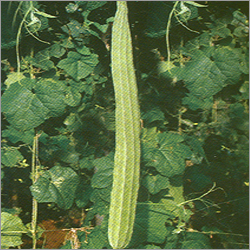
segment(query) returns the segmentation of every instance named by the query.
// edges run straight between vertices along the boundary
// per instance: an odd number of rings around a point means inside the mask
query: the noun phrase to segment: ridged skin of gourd
[[[124,1],[117,1],[117,9],[112,30],[111,53],[111,62],[113,83],[114,85],[116,109],[115,113],[116,127],[116,139],[114,163],[113,182],[109,215],[108,236],[110,245],[115,249],[125,248],[130,242],[133,230],[139,185],[140,165],[140,112],[138,100],[138,93],[134,67],[133,60],[132,45],[130,29],[128,19],[128,14],[127,3]]]

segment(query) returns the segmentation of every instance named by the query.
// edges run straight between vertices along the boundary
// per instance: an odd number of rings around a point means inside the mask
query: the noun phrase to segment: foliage
[[[193,2],[128,2],[129,16],[132,34],[134,61],[138,85],[141,114],[141,155],[140,184],[133,235],[128,248],[169,249],[248,248],[248,134],[248,17],[238,9],[236,2],[231,3],[208,2],[204,8]],[[114,2],[87,2],[83,1],[63,2],[24,2],[2,2],[9,14],[4,13],[2,8],[3,35],[2,46],[2,195],[2,248],[19,247],[23,248],[32,247],[23,244],[26,235],[37,241],[37,247],[41,249],[43,244],[38,239],[41,235],[40,221],[50,218],[58,222],[61,215],[78,211],[80,215],[74,224],[66,223],[63,229],[68,232],[65,242],[61,242],[61,249],[83,248],[88,249],[110,248],[107,235],[110,195],[113,177],[115,138],[115,105],[110,63],[110,39],[113,19],[116,9]],[[167,53],[166,32],[169,20],[169,48],[171,53]],[[15,53],[18,44],[20,68]],[[175,10],[170,21],[169,16],[175,5]],[[13,30],[10,26],[13,20]]]

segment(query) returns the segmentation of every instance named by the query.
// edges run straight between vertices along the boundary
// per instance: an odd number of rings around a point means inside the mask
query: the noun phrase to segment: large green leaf
[[[19,234],[17,231],[27,232],[27,230],[23,224],[22,220],[18,217],[6,212],[1,212],[1,247],[2,249],[6,249],[10,247],[15,247],[19,246],[23,243],[21,237],[22,237],[22,233],[19,232]]]
[[[169,185],[169,181],[168,178],[158,174],[159,175],[146,175],[143,180],[142,183],[148,190],[151,194],[155,194],[162,190],[162,189],[166,189]]]
[[[52,46],[48,48],[50,56],[52,56],[58,58],[62,57],[66,51],[67,50],[58,44],[56,44],[52,45]]]
[[[48,70],[54,67],[54,63],[50,60],[50,55],[49,50],[45,49],[45,50],[40,51],[37,53],[36,53],[35,57],[31,58],[28,58],[28,60],[30,64],[36,66],[34,67],[40,68],[44,70]]]
[[[13,167],[19,162],[24,159],[22,155],[18,150],[17,148],[9,147],[3,147],[1,150],[1,164],[2,164],[7,167]]]
[[[63,113],[66,106],[65,99],[66,87],[63,83],[59,81],[55,81],[51,79],[42,79],[33,85],[33,90],[22,85],[18,83],[13,83],[4,93],[2,97],[2,111],[5,115],[8,121],[15,129],[24,131],[29,130],[38,126],[50,117],[59,116]],[[33,84],[33,83],[30,79],[30,83]]]
[[[6,82],[4,82],[8,89],[10,85],[16,82],[20,81],[25,78],[24,74],[19,72],[13,72],[7,75],[7,79],[4,81]]]
[[[75,148],[75,143],[71,137],[64,134],[61,134],[57,136],[50,137],[49,141],[50,145],[56,146],[56,157],[60,157],[60,160],[67,163],[72,164],[77,164],[79,160],[80,153],[77,152]]]
[[[191,55],[192,59],[191,61],[187,63],[185,67],[181,68],[177,67],[172,69],[171,73],[179,79],[177,80],[184,80],[189,91],[194,95],[200,98],[208,98],[214,95],[220,91],[224,87],[230,84],[238,83],[237,82],[239,79],[241,73],[239,69],[239,59],[237,55],[230,49],[225,47],[215,49],[212,47],[203,50],[199,50],[193,51]]]
[[[131,242],[129,246],[134,246],[134,244],[139,244],[145,242],[159,243],[160,244],[164,242],[166,235],[167,231],[165,225],[165,223],[169,217],[170,216],[163,206],[155,203],[142,203],[137,205],[135,222],[134,227],[134,229]]]
[[[205,153],[205,152],[202,146],[202,142],[197,138],[194,136],[190,136],[185,134],[185,135],[182,136],[185,138],[185,143],[189,146],[192,151],[194,155],[194,156],[199,157],[203,157],[201,158],[207,160]]]
[[[76,201],[75,201],[78,207],[81,208],[85,207],[89,202],[90,201],[90,197],[93,191],[93,188],[88,184],[82,180],[80,180],[80,182],[77,188],[76,193]]]
[[[29,130],[25,131],[21,131],[14,128],[16,127],[10,126],[8,126],[8,128],[2,131],[2,136],[3,138],[7,138],[13,143],[22,142],[26,143],[30,145],[32,145],[34,136],[34,129]]]
[[[169,72],[162,73],[162,76],[168,77],[170,76],[178,80],[183,80],[189,92],[183,100],[183,104],[187,104],[193,110],[197,110],[198,108],[205,109],[210,109],[212,105],[212,97],[229,84],[235,84],[239,81],[241,73],[241,68],[240,63],[245,60],[239,50],[225,46],[221,47],[211,46],[208,33],[204,33],[199,37],[189,41],[183,49],[183,53],[192,59],[186,63],[184,67],[175,67]]]
[[[103,195],[105,191],[108,191],[110,197],[111,187],[111,186],[106,188],[100,189],[94,189],[94,191],[92,192],[90,200],[94,203],[93,210],[91,210],[91,214],[90,212],[87,216],[88,217],[94,214],[107,215],[109,212],[109,201],[105,201],[107,200],[102,198],[104,198]],[[107,195],[106,196],[107,198]]]
[[[107,1],[75,1],[75,3],[82,7],[85,11],[91,11],[100,7],[101,7],[106,4]]]
[[[164,121],[165,119],[164,113],[161,111],[159,107],[153,107],[153,108],[148,111],[147,111],[142,114],[142,119],[146,122],[144,123],[149,124],[156,121]]]
[[[174,133],[161,133],[157,135],[158,143],[158,147],[155,148],[146,143],[142,146],[143,152],[142,156],[144,161],[145,161],[147,166],[155,167],[158,172],[163,175],[169,177],[176,175],[183,174],[185,167],[185,159],[191,157],[192,153],[188,146],[181,143],[184,140],[182,136]]]
[[[97,226],[93,229],[88,231],[91,233],[88,235],[88,239],[86,244],[86,236],[84,232],[80,238],[82,243],[81,245],[81,249],[103,249],[104,246],[108,245],[108,240],[107,235],[104,234],[101,229],[101,226]]]
[[[69,209],[72,205],[75,197],[75,193],[79,182],[79,178],[77,174],[72,169],[67,167],[56,166],[49,170],[43,173],[41,177],[37,181],[37,182],[30,187],[32,194],[36,199],[39,203],[46,202],[55,202],[60,208],[65,209]]]
[[[77,89],[70,86],[69,85],[67,93],[65,97],[65,103],[68,105],[73,107],[79,105],[81,100],[81,94],[79,93]]]
[[[98,170],[100,170],[113,169],[114,167],[114,153],[112,152],[107,155],[107,156],[95,159],[93,162],[94,166],[96,166]]]
[[[150,244],[148,245],[147,246],[146,244],[145,249],[161,249],[161,247],[159,246],[154,245]]]
[[[38,81],[34,87],[34,91],[37,96],[37,97],[49,111],[47,115],[47,116],[52,117],[54,117],[62,115],[65,109],[66,104],[65,103],[65,93],[66,95],[68,91],[66,88],[66,84],[60,81],[56,81],[52,79],[40,79],[42,80]]]
[[[212,108],[213,104],[213,97],[211,96],[207,98],[203,98],[199,97],[196,96],[191,93],[188,93],[187,96],[182,99],[182,103],[185,105],[188,105],[191,110],[203,109],[204,110],[210,110]]]
[[[202,233],[190,232],[186,233],[186,234],[182,243],[181,249],[211,249],[211,246],[209,242],[209,238],[207,236],[200,234]]]
[[[81,80],[81,79],[86,77],[93,72],[94,69],[98,62],[98,57],[96,54],[86,55],[82,55],[78,53],[70,51],[67,58],[60,61],[57,66],[63,69],[71,76],[77,81]]]
[[[98,170],[94,175],[91,181],[91,184],[93,188],[104,188],[110,186],[112,184],[113,176],[113,170],[112,168],[108,168],[106,169]]]
[[[155,2],[149,2],[149,4],[148,8],[150,11],[148,15],[145,34],[150,37],[154,38],[158,38],[163,36],[166,34],[166,30],[167,22],[169,14],[171,11],[173,6],[172,2],[170,3],[157,1]]]
[[[85,31],[84,27],[77,21],[73,19],[72,19],[69,23],[61,27],[61,28],[64,32],[69,34],[70,35],[74,38],[79,37],[79,35]]]

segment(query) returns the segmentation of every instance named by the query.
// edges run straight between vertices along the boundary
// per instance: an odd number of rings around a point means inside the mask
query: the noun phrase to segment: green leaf
[[[22,233],[15,233],[15,231],[20,231],[27,232],[27,230],[23,224],[21,219],[18,217],[13,215],[6,212],[1,212],[1,248],[5,249],[11,247],[17,247],[21,245],[23,243],[21,237],[22,237]]]
[[[158,144],[158,137],[157,139],[158,134],[156,130],[156,127],[152,127],[154,128],[143,128],[141,134],[141,139],[142,149],[151,148],[156,148]]]
[[[85,46],[81,46],[83,47],[78,47],[76,48],[77,52],[83,55],[91,55],[91,52],[89,48]]]
[[[108,24],[100,25],[99,23],[95,22],[93,22],[93,25],[97,26],[95,27],[98,28],[102,33],[106,33],[107,30],[109,25]]]
[[[69,13],[75,13],[73,12],[77,11],[78,7],[79,8],[78,4],[70,3],[65,7],[65,8],[68,14]]]
[[[211,187],[213,183],[211,179],[207,174],[206,176],[202,170],[201,166],[197,165],[195,165],[187,168],[185,172],[184,180],[187,181],[188,184],[185,185],[188,186],[193,190],[196,192],[199,192],[207,188]]]
[[[54,68],[54,64],[50,59],[50,54],[48,50],[49,49],[47,49],[37,52],[34,58],[28,58],[28,60],[30,63],[32,65],[38,68],[41,68],[42,70],[46,70],[46,71],[51,69]]]
[[[102,214],[100,215],[108,214],[109,212],[108,206],[109,202],[110,201],[106,201],[106,199],[103,199],[102,194],[103,196],[103,192],[99,192],[102,190],[103,191],[108,190],[110,194],[111,188],[105,188],[103,189],[94,189],[94,191],[92,192],[90,200],[94,203],[94,205],[93,209],[89,215],[86,216],[88,216],[92,214]]]
[[[34,88],[34,91],[38,98],[49,111],[48,115],[46,116],[53,117],[54,117],[62,115],[65,109],[65,99],[66,87],[64,83],[60,81],[56,81],[51,79],[41,79],[41,80],[37,82]]]
[[[110,197],[111,193],[112,185],[110,185],[105,188],[98,189],[98,194],[101,199],[108,203],[110,203]]]
[[[19,162],[24,159],[24,158],[20,152],[19,152],[17,148],[9,147],[4,147],[2,148],[1,149],[1,164],[2,164],[7,167],[13,167]]]
[[[88,231],[91,233],[88,235],[88,239],[87,242],[89,243],[85,243],[86,237],[85,232],[80,238],[81,243],[82,241],[81,248],[82,249],[103,249],[104,246],[108,244],[108,240],[107,237],[102,231],[100,226],[97,226],[93,229]]]
[[[108,112],[105,110],[101,115],[102,120],[103,118],[103,122],[105,126],[108,131],[115,131],[115,113],[114,111]]]
[[[88,158],[90,157],[85,157],[83,158],[79,161],[79,165],[80,169],[85,169],[92,170],[94,167],[93,162]]]
[[[183,135],[185,139],[185,143],[188,144],[188,145],[195,155],[197,155],[203,157],[205,160],[206,158],[205,152],[202,146],[202,142],[200,141],[194,136]]]
[[[72,138],[64,134],[59,134],[61,135],[55,136],[50,138],[50,143],[57,146],[57,156],[61,158],[59,159],[70,164],[77,164],[79,160],[80,153],[76,152],[75,145],[75,144],[72,140]]]
[[[13,143],[22,142],[26,143],[30,145],[32,145],[34,136],[35,135],[34,130],[35,129],[31,129],[26,131],[21,131],[16,129],[12,126],[8,126],[8,128],[2,131],[2,137],[5,138],[9,138],[7,139]]]
[[[172,219],[178,217],[179,221],[178,225],[176,229],[177,230],[178,230],[178,226],[182,226],[183,221],[184,222],[188,222],[190,218],[191,215],[193,214],[191,210],[187,209],[182,205],[185,201],[184,197],[183,196],[183,186],[177,186],[169,185],[169,194],[165,197],[161,199],[160,203],[163,204],[164,204],[164,208],[170,212],[172,216]]]
[[[187,96],[182,99],[183,106],[184,105],[188,105],[191,110],[203,109],[204,110],[210,110],[212,108],[213,104],[213,98],[212,96],[207,98],[198,97],[193,95],[194,94],[188,93]]]
[[[146,121],[144,122],[147,124],[149,124],[156,121],[163,121],[165,120],[165,116],[163,112],[161,111],[159,107],[157,107],[150,109],[150,110],[143,113],[142,115],[142,119]]]
[[[181,249],[212,249],[207,236],[200,234],[202,233],[191,232],[186,233],[186,234],[182,243]]]
[[[5,175],[3,170],[1,168],[1,180],[4,179]]]
[[[114,158],[114,153],[112,152],[107,156],[97,159],[96,158],[93,162],[93,165],[96,166],[97,170],[93,177],[91,181],[91,184],[93,188],[104,188],[108,187],[112,185],[113,176]]]
[[[59,81],[55,81],[51,79],[43,79],[37,82],[33,88],[33,91],[17,83],[12,84],[9,89],[5,91],[2,97],[2,111],[5,115],[8,121],[15,129],[24,131],[32,129],[38,126],[42,123],[47,119],[51,117],[59,116],[63,113],[66,106],[65,101],[65,95],[64,95],[66,87],[63,83]]]
[[[161,249],[161,247],[155,245],[149,244],[147,245],[146,245],[144,249]]]
[[[96,54],[92,54],[88,56],[83,56],[75,52],[70,51],[67,58],[60,61],[57,66],[63,69],[71,76],[77,81],[79,81],[83,78],[87,77],[90,73],[92,73],[94,69],[98,62],[98,57]]]
[[[113,169],[114,167],[114,153],[112,152],[110,153],[106,156],[101,158],[98,158],[93,161],[93,165],[96,166],[96,167],[98,171],[102,170]]]
[[[50,56],[53,57],[51,56],[58,58],[62,57],[66,51],[67,50],[58,44],[55,44],[48,48]]]
[[[75,47],[75,45],[70,37],[69,37],[66,39],[61,40],[63,41],[60,45],[65,48],[70,49],[76,48]]]
[[[155,194],[159,192],[160,190],[165,189],[169,186],[169,182],[168,178],[165,177],[160,175],[147,175],[142,181],[142,185],[144,185],[148,190],[151,194]]]
[[[164,73],[165,72],[169,71],[175,67],[174,63],[173,62],[163,61],[159,61],[157,65],[157,73],[160,74]]]
[[[181,143],[184,140],[182,136],[172,133],[161,133],[157,135],[158,143],[158,147],[154,148],[144,143],[142,154],[143,159],[146,163],[146,167],[147,166],[155,167],[158,172],[163,175],[169,177],[176,175],[183,174],[185,167],[185,159],[191,157],[192,153],[190,149],[185,145]]]
[[[240,76],[239,65],[239,60],[233,52],[226,48],[219,48],[214,51],[210,49],[204,51],[198,50],[193,53],[193,57],[191,62],[187,64],[185,68],[182,69],[182,73],[180,70],[172,69],[173,75],[176,72],[178,80],[183,80],[186,82],[188,90],[195,96],[199,98],[208,98],[214,95],[220,91],[224,87],[228,84],[232,84],[238,81]]]
[[[164,133],[158,134],[158,139],[160,146],[164,146],[174,144],[179,143],[184,141],[184,138],[180,135],[176,133],[168,132],[170,133]]]
[[[13,72],[9,74],[8,73],[7,78],[4,83],[6,84],[7,88],[9,88],[11,84],[15,83],[16,82],[20,81],[26,77],[21,73],[15,72]]]
[[[166,33],[166,29],[168,17],[171,10],[172,10],[173,4],[171,3],[157,1],[155,2],[149,2],[148,10],[149,9],[150,10],[148,14],[148,18],[147,18],[145,34],[150,37],[153,38],[158,38],[164,36]]]
[[[81,95],[76,89],[69,86],[67,90],[67,93],[65,97],[65,103],[70,106],[74,107],[79,105],[81,100]]]
[[[84,10],[85,11],[91,11],[100,7],[101,7],[107,3],[107,1],[88,1],[90,2],[86,1],[75,1],[75,3],[82,7]]]
[[[156,243],[160,244],[164,242],[166,235],[167,231],[165,226],[165,222],[167,221],[169,215],[167,211],[162,208],[163,206],[153,203],[141,203],[137,205],[135,222],[134,227],[134,229],[131,242],[128,247],[133,246],[136,244],[143,242],[149,242]]]
[[[204,48],[211,47],[211,38],[208,32],[205,32],[199,36],[187,42],[184,48],[181,48],[187,53],[192,53],[192,52],[197,50],[203,47]]]
[[[179,240],[179,236],[178,234],[174,234],[172,233],[174,229],[172,226],[168,226],[167,229],[170,233],[169,235],[168,233],[167,240],[167,241],[164,247],[164,249],[176,249],[180,248],[178,247],[179,243],[178,245]]]
[[[55,202],[60,208],[64,209],[68,209],[72,206],[75,196],[76,189],[79,182],[79,178],[77,174],[71,168],[67,167],[56,166],[45,172],[39,178],[36,183],[31,186],[30,189],[32,194],[39,203],[46,202]]]
[[[105,169],[97,170],[97,171],[94,175],[91,181],[91,184],[93,188],[104,188],[109,186],[112,185],[113,175],[113,168],[109,168]]]
[[[69,23],[61,27],[61,28],[64,32],[68,34],[74,38],[79,37],[81,33],[85,33],[85,30],[83,26],[77,21],[73,19],[69,22]]]
[[[83,208],[90,202],[90,198],[93,191],[93,188],[87,183],[83,180],[81,180],[77,188],[76,193],[76,201],[75,199],[76,204],[79,208]]]
[[[182,186],[177,186],[169,185],[169,193],[174,199],[174,203],[175,201],[178,205],[186,200],[184,198],[183,195],[183,186],[181,185]]]
[[[184,81],[189,92],[183,100],[183,104],[188,104],[193,111],[199,108],[207,109],[211,108],[211,98],[229,84],[236,84],[239,79],[241,74],[240,67],[240,56],[236,54],[236,50],[225,47],[213,48],[215,47],[206,47],[208,48],[194,50],[190,53],[192,60],[187,63],[185,67],[181,68],[180,67],[176,67],[171,70],[172,78],[176,77],[178,80],[182,80]]]
[[[73,249],[72,246],[72,244],[70,240],[67,240],[67,241],[63,243],[63,245],[59,248],[62,249]]]

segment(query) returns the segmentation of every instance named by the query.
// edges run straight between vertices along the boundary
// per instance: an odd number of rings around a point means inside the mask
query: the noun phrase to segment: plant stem
[[[215,124],[218,120],[218,103],[220,103],[216,100],[215,99],[213,104],[212,111],[212,120]]]
[[[170,49],[169,34],[171,22],[171,20],[177,5],[178,5],[179,1],[176,1],[169,15],[167,26],[166,33],[166,37],[167,53],[167,60],[169,64],[170,62],[170,55],[171,57]]]
[[[38,148],[38,140],[39,136],[40,135],[36,134],[33,141],[32,160],[32,182],[33,184],[37,181],[38,177],[38,166],[37,162]],[[32,214],[31,229],[33,245],[33,249],[36,249],[36,241],[37,243],[36,234],[37,220],[38,208],[38,204],[35,198],[33,196],[32,203]]]
[[[216,183],[213,183],[213,184],[212,188],[202,195],[196,198],[182,202],[177,206],[185,205],[184,204],[198,200],[200,200],[207,195],[212,192],[216,191],[218,188],[214,189],[216,185]]]
[[[181,136],[182,132],[182,126],[181,128],[182,124],[182,114],[183,113],[179,112],[178,117],[178,132]]]
[[[30,6],[28,10],[26,12],[22,20],[20,25],[19,26],[17,35],[16,40],[16,48],[17,64],[17,72],[20,73],[21,66],[20,61],[19,44],[21,33],[22,28],[24,23],[25,22],[28,15],[32,9],[33,7],[33,3],[34,2],[30,1]]]

